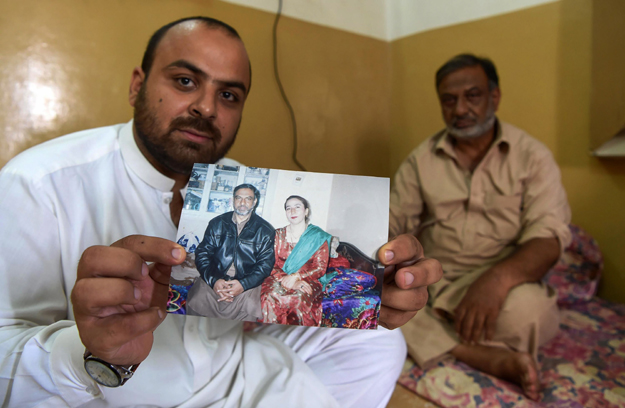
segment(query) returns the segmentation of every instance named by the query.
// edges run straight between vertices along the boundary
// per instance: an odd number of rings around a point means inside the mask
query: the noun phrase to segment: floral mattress
[[[461,362],[445,362],[424,371],[414,364],[406,368],[400,377],[399,383],[423,397],[443,407],[551,407],[556,408],[615,407],[625,407],[625,305],[618,305],[596,298],[590,301],[573,305],[562,311],[561,330],[557,336],[539,350],[539,365],[541,369],[541,380],[543,391],[539,402],[532,401],[524,397],[520,387],[473,369]]]

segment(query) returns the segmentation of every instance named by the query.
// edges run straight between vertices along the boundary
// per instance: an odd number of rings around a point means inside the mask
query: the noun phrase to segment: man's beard
[[[239,208],[243,206],[238,206],[240,207],[238,208],[234,208],[234,212],[238,215],[243,217],[249,215],[253,210],[253,206],[252,208],[244,207],[246,210],[243,211],[239,209]]]
[[[239,123],[231,140],[221,146],[222,138],[221,131],[209,120],[191,116],[174,118],[165,132],[160,134],[161,127],[156,116],[149,106],[144,85],[138,92],[135,103],[134,118],[134,125],[138,136],[147,150],[157,162],[169,170],[175,173],[187,175],[191,173],[194,163],[200,162],[213,164],[226,155],[234,142],[240,125]],[[176,140],[172,132],[180,129],[196,130],[204,134],[209,134],[212,138],[211,143],[202,145],[186,140]]]
[[[454,118],[451,125],[448,124],[447,127],[448,133],[455,137],[460,138],[468,139],[472,138],[476,138],[483,135],[491,129],[494,125],[496,118],[494,109],[491,101],[489,104],[487,112],[486,117],[481,123],[479,122],[472,126],[465,128],[460,129],[454,126],[456,121],[466,118],[466,117],[461,118],[461,117]]]

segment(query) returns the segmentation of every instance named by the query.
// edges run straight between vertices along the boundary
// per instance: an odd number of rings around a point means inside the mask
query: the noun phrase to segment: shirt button
[[[173,193],[169,192],[170,193],[164,193],[162,197],[163,197],[163,203],[168,205],[172,202],[173,198]]]

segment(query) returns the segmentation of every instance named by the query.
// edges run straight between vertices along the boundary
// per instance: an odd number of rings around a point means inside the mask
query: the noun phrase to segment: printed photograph
[[[388,240],[389,178],[383,178],[280,170],[254,167],[196,164],[188,186],[176,241],[188,251],[186,261],[172,269],[168,306],[168,313],[195,315],[251,322],[357,329],[377,329],[384,268],[376,259],[377,250]]]

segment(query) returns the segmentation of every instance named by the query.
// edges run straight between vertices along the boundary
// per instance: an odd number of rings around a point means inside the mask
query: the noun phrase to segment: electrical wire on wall
[[[279,0],[278,10],[276,16],[273,27],[273,53],[274,75],[282,97],[288,109],[292,123],[293,135],[293,151],[292,156],[294,163],[303,171],[307,171],[297,158],[297,149],[298,145],[296,120],[294,111],[288,99],[281,82],[278,69],[277,46],[277,27],[282,11],[283,0]]]

